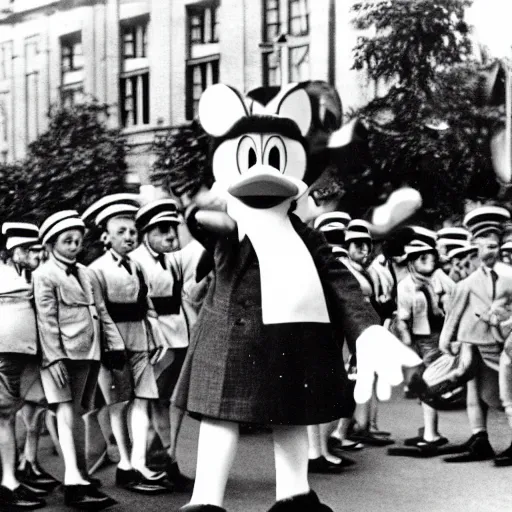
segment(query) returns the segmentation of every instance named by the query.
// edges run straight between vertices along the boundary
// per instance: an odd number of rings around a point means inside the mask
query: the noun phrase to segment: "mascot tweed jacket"
[[[195,415],[231,421],[267,424],[313,424],[327,422],[344,416],[353,402],[346,398],[348,386],[341,351],[344,338],[351,349],[355,349],[355,341],[366,328],[381,322],[371,306],[365,302],[358,281],[333,255],[322,234],[307,227],[295,215],[291,216],[292,224],[311,254],[320,277],[328,306],[331,324],[311,323],[295,323],[266,325],[262,324],[260,277],[256,254],[247,236],[240,243],[236,230],[228,236],[216,237],[198,227],[193,212],[189,218],[189,226],[192,233],[214,256],[215,274],[192,335],[191,343],[174,398],[175,404]]]

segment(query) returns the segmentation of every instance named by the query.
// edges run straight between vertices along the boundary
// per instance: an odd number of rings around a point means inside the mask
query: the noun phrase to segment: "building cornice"
[[[17,7],[17,2],[14,3],[13,7],[4,9],[0,13],[0,25],[15,25],[35,15],[46,15],[61,11],[66,11],[80,7],[106,4],[106,0],[47,0],[43,2],[35,2],[31,5]]]

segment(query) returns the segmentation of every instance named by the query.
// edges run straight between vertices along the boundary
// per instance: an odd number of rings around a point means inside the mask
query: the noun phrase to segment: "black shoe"
[[[392,447],[387,449],[387,454],[391,456],[401,456],[415,458],[428,458],[433,457],[438,455],[437,446],[428,446],[416,447],[408,446],[406,447]]]
[[[421,435],[416,437],[407,439],[404,442],[404,446],[411,447],[440,447],[445,445],[449,443],[448,439],[442,436],[433,441],[429,441],[425,440]]]
[[[43,497],[47,496],[50,492],[46,489],[32,485],[30,485],[24,482],[21,482],[20,485],[25,488],[29,491],[34,495],[40,498]]]
[[[496,455],[495,459],[494,460],[494,465],[498,467],[502,467],[511,466],[512,464],[512,445],[504,451]]]
[[[391,432],[387,431],[383,431],[378,428],[377,424],[374,424],[369,427],[369,429],[370,433],[376,436],[387,437],[391,436]]]
[[[321,503],[315,492],[311,490],[309,493],[295,496],[282,500],[278,501],[270,508],[268,512],[300,512],[304,511],[313,512],[334,512],[329,506]]]
[[[37,463],[38,462],[31,463],[27,461],[23,469],[17,471],[16,476],[19,481],[30,486],[46,489],[50,491],[61,484],[57,479],[42,469]]]
[[[182,507],[181,507],[178,512],[225,512],[227,511],[223,508],[217,506],[211,505],[186,505]]]
[[[172,492],[173,488],[166,483],[166,485],[146,479],[140,472],[134,469],[128,470],[124,470],[117,468],[116,473],[116,486],[132,492],[149,495],[154,495]]]
[[[346,452],[338,447],[333,446],[332,445],[330,449],[328,446],[328,452],[332,455],[340,459],[341,461],[342,466],[347,467],[354,465],[356,462],[346,456]]]
[[[86,475],[85,474],[84,479],[89,482],[90,485],[96,488],[98,488],[102,487],[102,483],[100,479],[92,477],[88,475]]]
[[[478,439],[483,437],[488,439],[487,432],[481,432],[472,435],[468,440],[463,443],[457,445],[453,444],[453,445],[449,444],[439,448],[439,454],[442,455],[458,454],[467,452],[474,441]]]
[[[66,505],[72,507],[83,510],[99,511],[116,504],[117,501],[101,492],[95,487],[91,485],[64,485],[64,500]]]
[[[166,469],[166,473],[168,478],[174,485],[174,489],[178,492],[192,492],[194,485],[194,479],[190,478],[185,475],[181,473],[177,462],[173,461],[169,458],[167,462]]]
[[[308,473],[331,474],[341,473],[343,471],[344,467],[342,463],[335,464],[329,461],[324,457],[322,456],[315,459],[309,459],[308,464]]]
[[[394,440],[384,436],[379,436],[373,435],[370,431],[366,430],[352,432],[348,437],[350,440],[373,446],[386,446],[394,444]]]
[[[469,445],[469,449],[459,455],[445,458],[444,461],[448,463],[460,463],[469,462],[490,460],[495,457],[495,453],[488,440],[487,433],[482,433],[483,435],[476,437],[474,441]]]
[[[359,442],[353,442],[347,445],[344,445],[341,440],[333,437],[329,437],[327,441],[328,450],[332,453],[332,450],[336,450],[337,452],[344,451],[358,451],[364,448],[363,444]]]
[[[0,510],[33,510],[46,506],[46,501],[36,496],[23,485],[19,485],[16,489],[12,490],[0,485]]]

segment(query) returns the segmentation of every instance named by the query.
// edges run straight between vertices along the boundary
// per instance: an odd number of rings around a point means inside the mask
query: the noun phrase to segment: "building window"
[[[273,42],[279,35],[281,26],[280,19],[280,0],[264,0],[264,29],[263,40],[266,42]]]
[[[0,148],[4,147],[8,141],[8,125],[7,112],[4,101],[0,101]]]
[[[121,78],[121,111],[122,123],[125,128],[140,125],[146,125],[150,123],[149,100],[149,72]]]
[[[263,83],[269,86],[281,85],[281,79],[279,57],[277,52],[271,52],[269,53],[263,53],[263,68],[264,72]]]
[[[208,86],[219,82],[219,57],[216,56],[210,60],[197,63],[189,63],[187,66],[187,88],[186,111],[186,119],[192,120],[197,113],[197,109],[200,97],[202,93]]]
[[[33,141],[39,134],[39,36],[33,36],[25,39],[25,90],[26,112],[26,138],[28,142]]]
[[[289,13],[288,20],[288,30],[290,35],[297,36],[309,35],[309,19],[308,4],[307,0],[289,0],[288,9]]]
[[[144,16],[125,21],[121,24],[122,65],[120,83],[120,112],[122,125],[126,128],[150,124],[150,81],[148,51],[148,31],[149,21],[148,17]]]
[[[10,69],[11,71],[12,47],[12,42],[4,42],[0,44],[0,80],[4,80],[10,78],[11,74]]]
[[[122,39],[122,45],[123,59],[143,58],[147,57],[147,18],[139,22],[122,26],[122,31],[121,35]]]
[[[219,2],[215,0],[205,3],[188,6],[187,11],[188,34],[189,46],[200,44],[204,44],[215,43],[219,41],[218,34]]]
[[[186,69],[186,118],[190,120],[195,117],[199,100],[202,93],[208,86],[219,82],[219,66],[220,68],[218,36],[220,4],[219,0],[209,0],[198,4],[188,5],[187,10],[188,43]]]
[[[305,46],[297,47],[289,49],[289,76],[291,82],[298,82],[307,80],[310,74],[309,63],[309,46]]]
[[[61,90],[61,103],[64,108],[71,108],[82,103],[84,98],[83,91],[83,87],[81,85],[74,87],[66,87]]]
[[[60,91],[61,101],[61,105],[66,108],[71,108],[83,101],[84,62],[81,32],[65,35],[60,38],[61,58],[61,86]]]
[[[263,31],[261,44],[263,71],[263,85],[281,85],[283,80],[296,81],[302,81],[310,79],[309,50],[310,39],[309,16],[308,0],[263,0]],[[276,43],[280,35],[286,36],[285,49]],[[288,60],[286,63],[286,56],[280,53],[287,50]],[[285,69],[281,70],[282,61]]]
[[[69,36],[61,37],[61,72],[63,73],[77,71],[83,69],[84,65],[84,60],[82,48],[81,33],[79,33]]]

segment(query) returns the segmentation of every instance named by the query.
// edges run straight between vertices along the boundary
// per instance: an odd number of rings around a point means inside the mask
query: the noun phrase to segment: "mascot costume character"
[[[201,420],[195,486],[190,502],[180,511],[223,511],[225,487],[237,447],[240,424],[269,425],[273,431],[277,500],[270,511],[330,511],[309,486],[307,425],[329,422],[342,416],[346,375],[338,342],[343,336],[357,347],[359,367],[355,395],[356,401],[367,402],[371,396],[376,375],[379,398],[389,398],[392,386],[403,382],[402,368],[421,365],[419,357],[379,324],[379,318],[364,301],[358,282],[336,259],[322,234],[310,229],[291,212],[298,197],[306,191],[308,148],[305,137],[311,127],[312,111],[309,95],[297,85],[289,85],[264,106],[253,102],[250,111],[239,92],[225,85],[216,83],[203,93],[199,106],[199,119],[206,132],[213,137],[212,167],[215,183],[211,190],[196,190],[189,199],[186,215],[190,230],[212,255],[213,278],[200,313],[174,397],[175,404]]]

